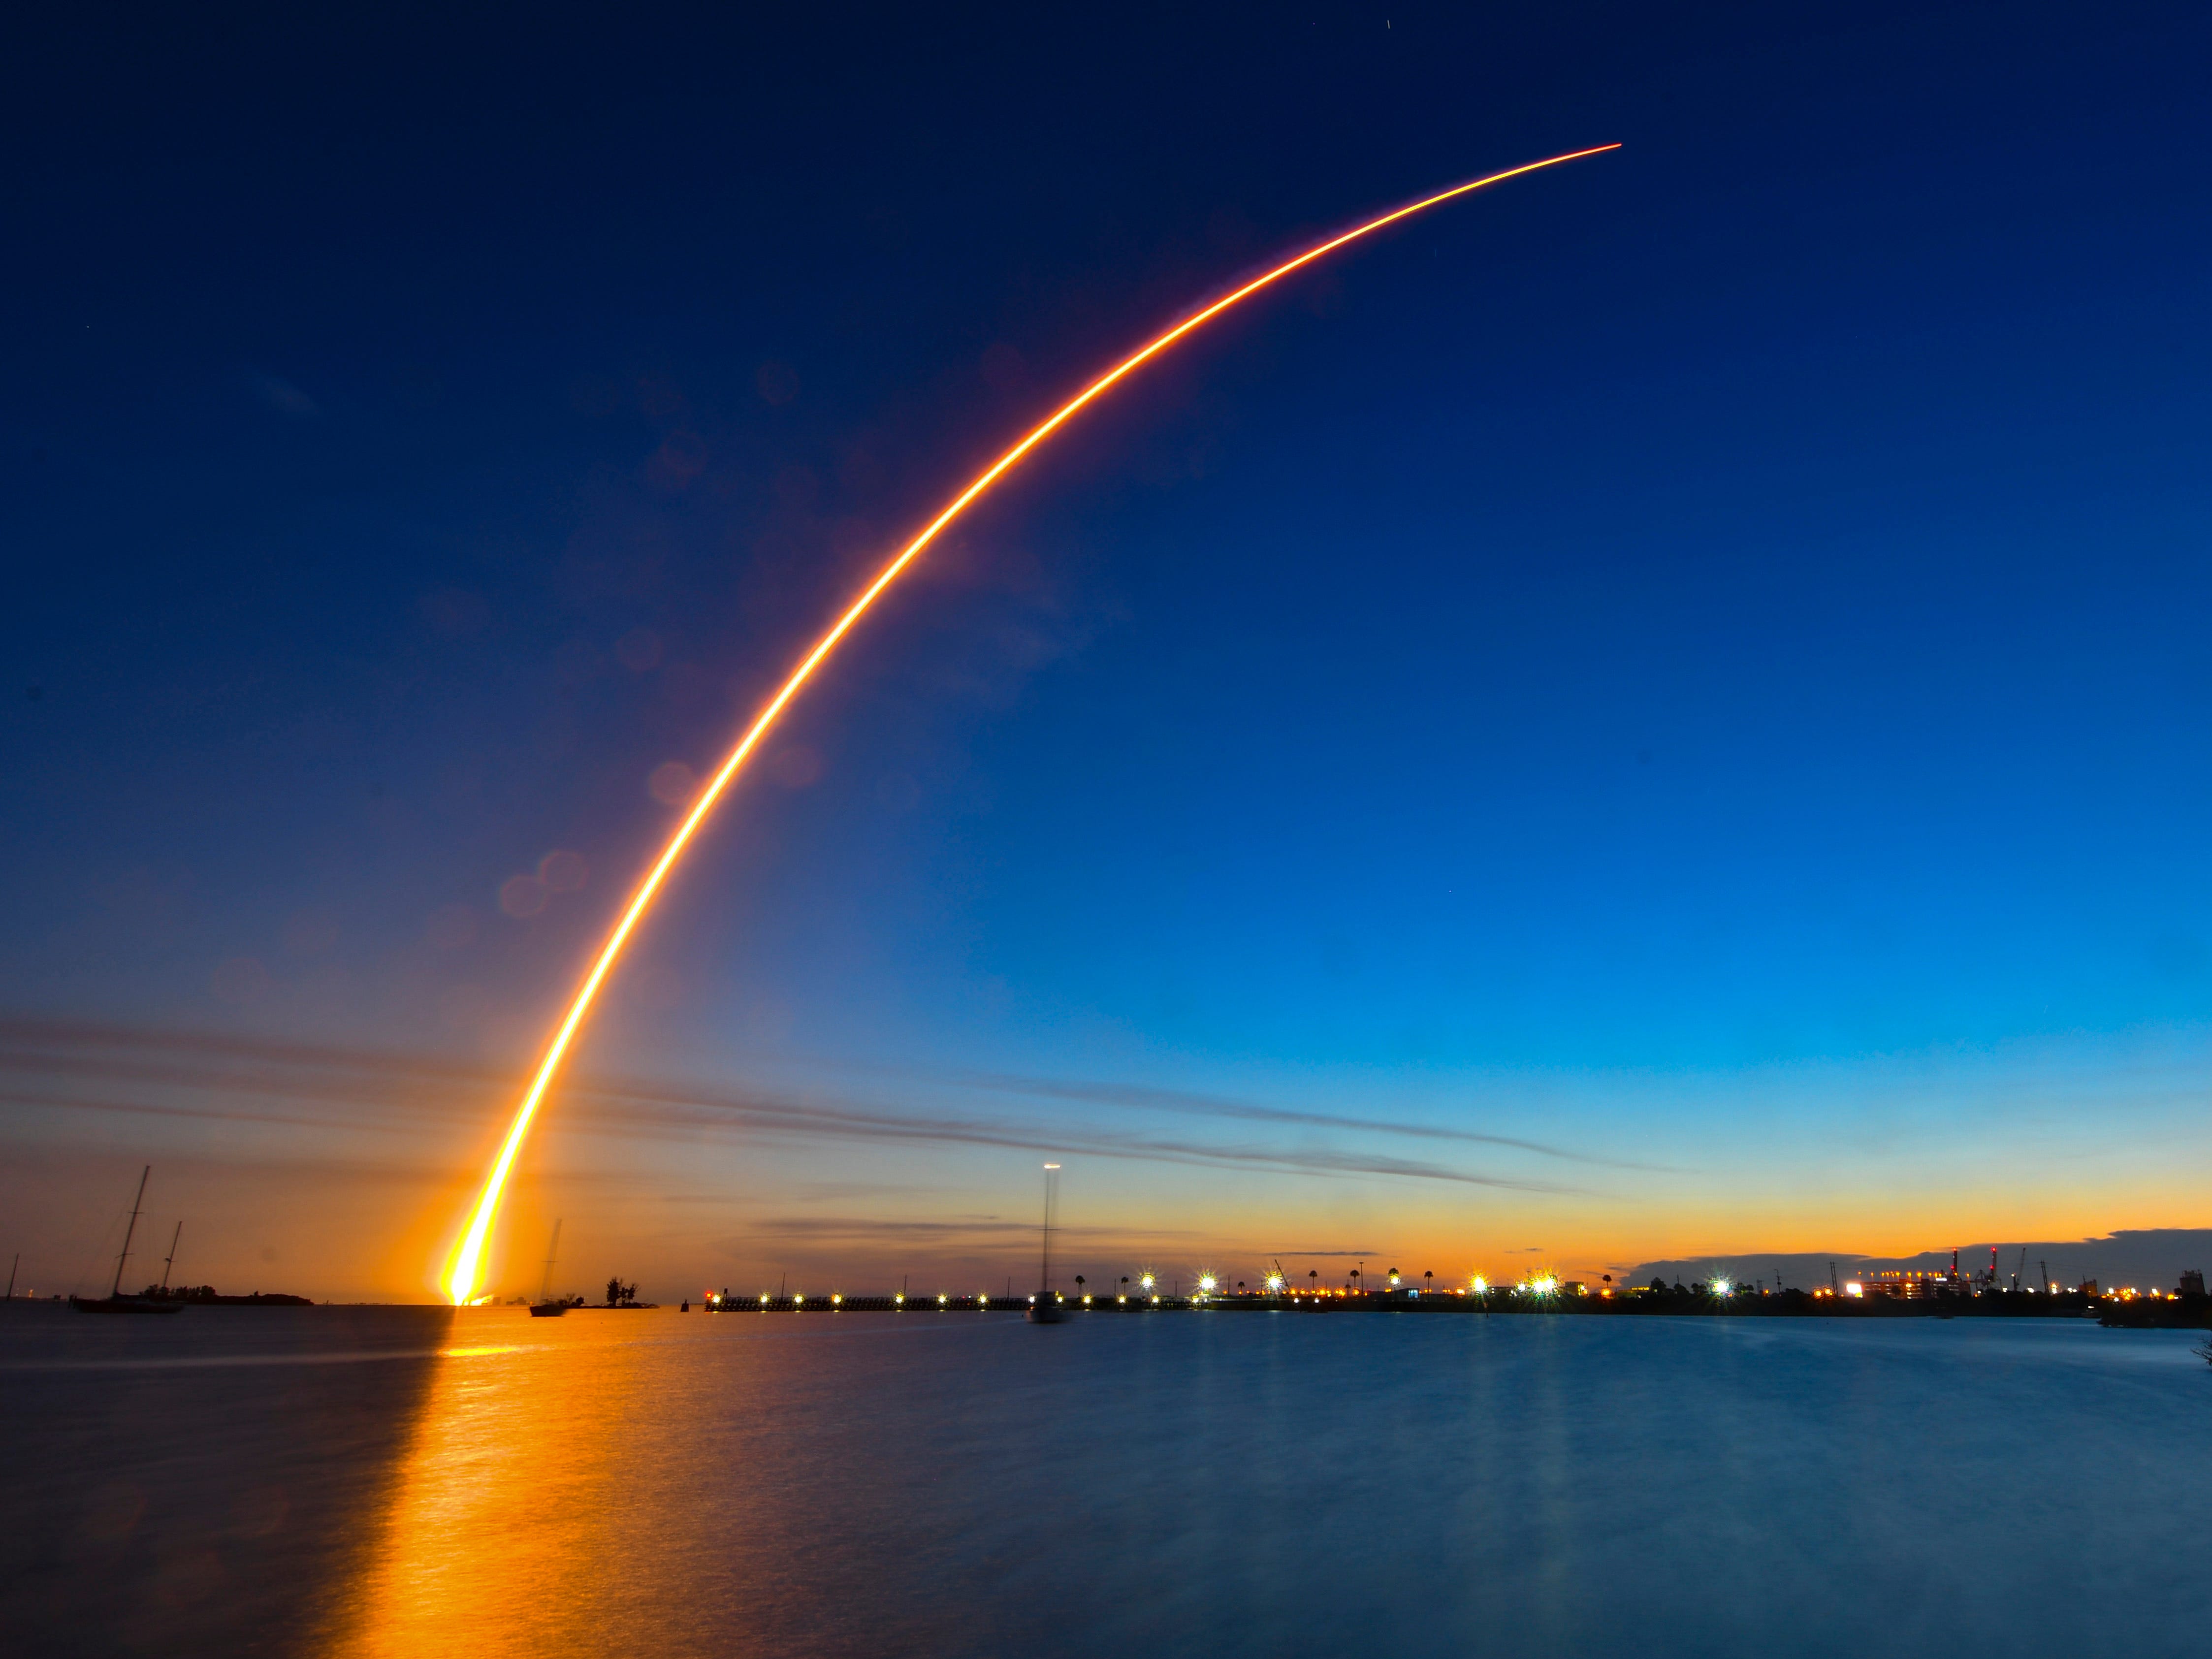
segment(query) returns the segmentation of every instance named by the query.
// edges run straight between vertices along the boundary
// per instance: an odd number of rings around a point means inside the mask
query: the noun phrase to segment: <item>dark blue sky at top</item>
[[[2197,1021],[2209,987],[2207,480],[2208,23],[2194,8],[1443,8],[716,9],[17,14],[7,26],[0,524],[9,572],[0,736],[0,1000],[12,1010],[309,1032],[426,1048],[538,1029],[669,816],[645,781],[667,759],[703,768],[863,574],[1022,426],[1148,331],[1299,243],[1419,192],[1558,150],[1619,139],[1626,149],[1452,204],[1287,284],[1128,386],[1022,473],[864,626],[681,878],[599,1039],[633,1057],[758,1047],[1111,1069],[1165,1055],[1312,1066],[1715,1067]],[[591,879],[527,920],[500,914],[499,884],[557,848],[582,853]]]

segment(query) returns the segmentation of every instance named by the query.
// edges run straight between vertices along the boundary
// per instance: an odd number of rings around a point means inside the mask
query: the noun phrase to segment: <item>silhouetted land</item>
[[[286,1293],[257,1292],[242,1295],[218,1293],[212,1285],[163,1287],[151,1285],[140,1293],[142,1299],[173,1302],[198,1305],[248,1306],[314,1306],[311,1297]]]

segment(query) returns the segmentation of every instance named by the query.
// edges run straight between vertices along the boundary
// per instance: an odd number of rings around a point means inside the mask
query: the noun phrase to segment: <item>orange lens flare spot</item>
[[[689,803],[681,822],[636,889],[561,1020],[499,1148],[441,1278],[445,1293],[458,1305],[476,1297],[483,1284],[487,1246],[513,1167],[552,1081],[608,975],[696,832],[790,702],[875,601],[963,511],[1060,427],[1134,371],[1220,314],[1292,273],[1376,231],[1492,184],[1620,148],[1612,143],[1567,153],[1475,179],[1379,216],[1298,254],[1194,313],[1100,376],[1030,431],[968,485],[885,566],[805,655],[713,775],[696,786],[679,762],[662,766],[652,776],[653,796],[671,806]],[[542,897],[539,878],[532,877],[530,892],[517,891],[520,902]]]

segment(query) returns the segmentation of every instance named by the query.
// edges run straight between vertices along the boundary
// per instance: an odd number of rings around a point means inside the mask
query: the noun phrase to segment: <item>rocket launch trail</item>
[[[483,1182],[477,1198],[447,1262],[441,1284],[453,1304],[465,1304],[477,1296],[484,1274],[486,1250],[508,1180],[546,1095],[602,987],[673,868],[769,729],[875,601],[954,520],[1041,444],[1114,386],[1215,318],[1280,280],[1374,232],[1492,184],[1620,148],[1611,143],[1557,155],[1470,180],[1377,216],[1293,257],[1193,313],[1100,375],[1015,443],[964,488],[888,562],[804,656],[698,793],[669,841],[640,881],[556,1029]]]

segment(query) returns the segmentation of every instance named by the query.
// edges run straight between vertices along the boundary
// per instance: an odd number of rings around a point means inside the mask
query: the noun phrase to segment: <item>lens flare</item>
[[[1295,256],[1194,313],[1098,377],[994,461],[886,564],[810,650],[750,724],[724,762],[695,793],[681,822],[632,895],[554,1032],[488,1172],[442,1275],[443,1289],[456,1305],[476,1296],[483,1279],[487,1245],[514,1166],[544,1098],[601,988],[677,862],[770,726],[873,603],[965,509],[1056,431],[1127,376],[1218,315],[1292,273],[1355,240],[1443,203],[1503,180],[1620,148],[1613,143],[1553,156],[1468,181],[1376,217]]]

